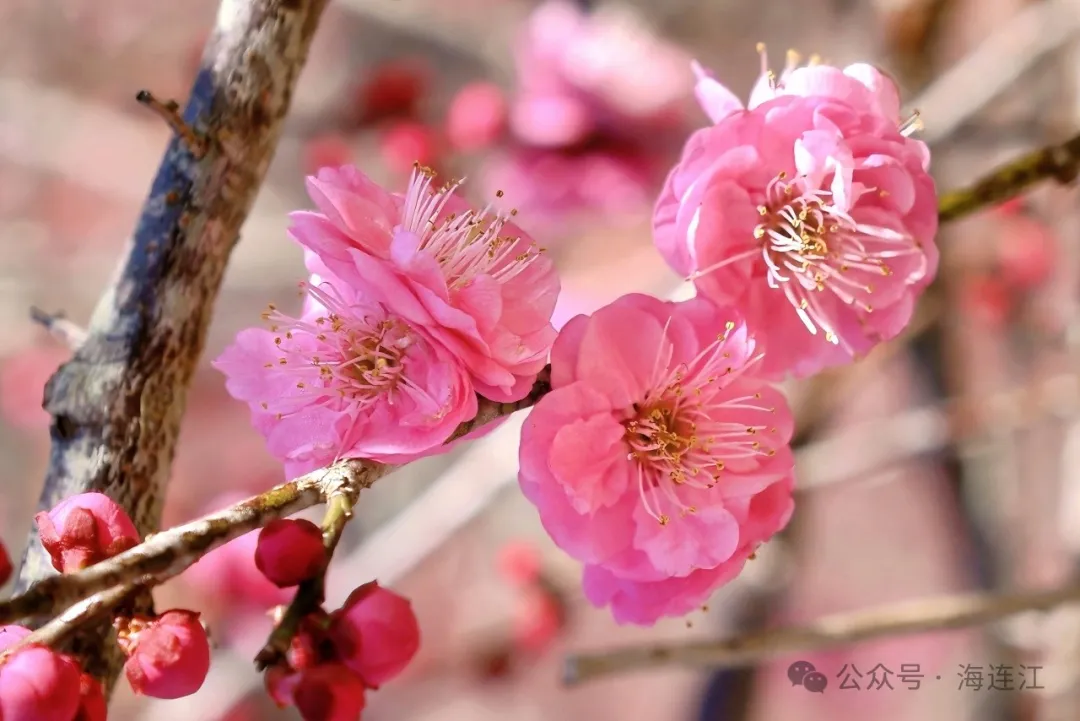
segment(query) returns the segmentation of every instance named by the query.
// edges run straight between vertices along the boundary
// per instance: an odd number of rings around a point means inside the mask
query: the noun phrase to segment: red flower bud
[[[106,721],[107,715],[107,703],[100,683],[89,674],[83,673],[80,680],[80,699],[78,711],[72,721]]]
[[[0,542],[0,586],[3,586],[9,579],[13,571],[13,567],[7,551],[2,542]]]
[[[51,557],[54,567],[63,573],[77,571],[133,547],[139,543],[139,535],[134,525],[123,509],[107,496],[101,493],[83,493],[63,501],[50,511],[38,513],[35,517],[41,542]]]
[[[170,610],[149,621],[138,619],[125,619],[118,631],[121,648],[129,657],[123,669],[135,693],[163,699],[175,699],[195,693],[202,685],[208,673],[210,661],[210,646],[205,630],[199,622],[199,614],[186,610]]]
[[[256,566],[271,582],[280,587],[294,586],[316,575],[325,563],[326,556],[322,532],[318,526],[308,520],[278,519],[266,525],[259,534],[255,557]]]
[[[304,721],[358,721],[365,704],[365,695],[366,689],[364,683],[346,667],[340,664],[326,664],[301,672],[292,694],[293,702]]]
[[[4,721],[72,721],[78,711],[80,702],[80,670],[72,660],[59,654],[44,646],[33,644],[16,650],[0,666],[0,718]]]
[[[385,63],[375,68],[360,88],[357,97],[361,122],[368,123],[392,117],[407,117],[415,114],[418,101],[426,89],[427,69],[421,60],[404,59]]]
[[[402,672],[415,655],[419,647],[420,633],[417,620],[408,599],[381,587],[373,581],[354,590],[341,608],[332,615],[330,634],[342,662],[362,678],[369,687],[377,688]]]

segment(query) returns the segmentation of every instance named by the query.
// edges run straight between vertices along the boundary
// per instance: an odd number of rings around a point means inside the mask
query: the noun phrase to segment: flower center
[[[491,205],[479,211],[469,210],[462,213],[450,213],[443,220],[438,218],[462,181],[453,180],[439,189],[432,187],[435,172],[416,163],[407,191],[401,229],[418,235],[420,249],[430,253],[439,265],[451,290],[465,287],[477,276],[488,275],[500,283],[506,283],[528,268],[545,250],[534,243],[522,244],[520,236],[502,235],[502,230],[518,212],[512,209],[509,213],[493,212]],[[499,199],[504,195],[500,189],[496,194]]]
[[[296,319],[283,315],[272,306],[264,318],[272,322],[271,331],[279,334],[273,339],[281,354],[276,363],[279,372],[293,371],[300,377],[295,388],[325,395],[332,394],[363,407],[376,401],[379,396],[394,393],[400,386],[409,385],[404,376],[403,357],[413,341],[408,327],[396,319],[389,318],[380,307],[358,309],[351,307],[340,298],[331,286],[317,287],[302,282],[301,288],[326,308],[326,313],[312,319]],[[275,363],[268,363],[266,367],[275,367]]]
[[[726,332],[689,363],[680,364],[671,371],[663,356],[670,362],[671,346],[665,341],[659,351],[651,389],[641,403],[635,404],[624,423],[625,439],[630,449],[628,457],[635,464],[641,498],[645,509],[662,525],[669,524],[672,512],[681,516],[694,513],[696,508],[679,497],[682,488],[711,489],[722,480],[722,474],[731,460],[773,456],[776,450],[760,440],[759,434],[769,427],[737,421],[739,411],[775,412],[775,408],[757,405],[761,393],[740,393],[736,380],[758,357],[737,368],[731,365],[730,354],[725,348]],[[729,331],[735,326],[729,322]]]
[[[859,224],[848,214],[832,203],[832,194],[829,190],[807,188],[802,178],[789,182],[785,173],[780,173],[767,185],[764,203],[757,208],[763,220],[755,229],[754,235],[759,241],[769,287],[782,291],[810,332],[816,334],[820,328],[830,343],[842,343],[815,294],[827,289],[845,303],[868,313],[874,311],[870,299],[875,290],[873,277],[892,275],[888,259],[919,251],[912,243],[895,243],[907,237],[892,230]]]

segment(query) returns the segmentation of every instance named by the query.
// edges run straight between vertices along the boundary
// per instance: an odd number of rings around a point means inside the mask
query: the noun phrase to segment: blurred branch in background
[[[952,221],[992,205],[1006,201],[1023,193],[1036,183],[1049,179],[1065,184],[1074,182],[1080,169],[1080,134],[1062,143],[1043,148],[998,167],[966,188],[942,193],[939,202],[939,217],[941,221]]]
[[[962,628],[989,623],[1029,611],[1046,611],[1062,605],[1080,602],[1080,585],[1046,591],[1033,591],[999,595],[969,594],[893,604],[883,607],[827,617],[807,626],[775,629],[723,640],[682,644],[660,644],[622,649],[604,653],[570,655],[565,664],[565,681],[572,686],[613,674],[665,665],[712,667],[746,665],[794,651],[810,651],[882,637]]]
[[[933,146],[941,142],[958,129],[976,112],[1008,88],[1039,60],[1074,37],[1080,28],[1080,20],[1069,0],[1047,0],[1030,4],[998,29],[974,51],[942,74],[913,101],[912,106],[921,109],[924,118],[931,119],[920,137]]]

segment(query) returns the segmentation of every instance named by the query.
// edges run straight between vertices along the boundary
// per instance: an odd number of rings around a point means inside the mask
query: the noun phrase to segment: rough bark
[[[85,341],[46,385],[44,405],[52,416],[50,461],[39,505],[45,511],[72,494],[98,490],[124,506],[143,535],[158,531],[164,495],[190,381],[203,348],[211,315],[228,259],[270,163],[296,83],[327,0],[223,0],[183,117],[184,123],[204,140],[199,148],[177,136],[169,144],[132,239],[127,259],[94,310]],[[106,624],[76,635],[69,647],[110,690],[119,672],[120,656]],[[16,593],[55,571],[33,533],[19,571]]]

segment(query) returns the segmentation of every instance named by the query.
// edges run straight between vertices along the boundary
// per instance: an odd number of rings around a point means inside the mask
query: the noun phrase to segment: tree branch
[[[947,192],[939,197],[939,221],[946,222],[956,220],[988,206],[1000,203],[1017,196],[1043,180],[1053,179],[1063,184],[1072,183],[1080,172],[1080,134],[1061,144],[1049,146],[1029,153],[996,168],[969,187]]]
[[[344,461],[312,472],[234,505],[196,520],[147,537],[140,545],[76,573],[50,576],[36,583],[23,593],[0,603],[0,625],[32,616],[55,615],[75,604],[113,592],[118,587],[127,585],[150,588],[178,575],[212,550],[275,519],[290,515],[329,499],[337,499],[330,503],[324,527],[329,561],[345,522],[361,491],[396,467],[365,460],[357,459]],[[500,403],[481,398],[476,416],[458,427],[450,440],[462,437],[493,421],[533,405],[550,390],[550,371],[545,367],[526,397],[516,402]]]
[[[181,121],[207,142],[201,159],[181,137],[170,142],[137,226],[128,256],[114,286],[98,301],[83,344],[47,383],[44,406],[52,415],[52,452],[39,507],[45,511],[72,494],[101,491],[123,505],[143,535],[158,530],[163,499],[191,377],[205,341],[208,324],[228,259],[271,160],[293,92],[326,0],[222,0],[216,23]],[[122,659],[106,625],[82,628],[67,647],[110,692]],[[16,589],[22,589],[55,572],[33,534],[22,562]]]
[[[40,644],[55,647],[61,644],[78,629],[88,622],[101,617],[108,613],[115,614],[116,610],[134,597],[139,587],[132,584],[123,584],[108,589],[81,601],[42,626],[20,642],[15,644],[0,654],[0,661],[19,647],[30,644]]]
[[[992,622],[1027,611],[1045,611],[1064,604],[1080,603],[1080,585],[1049,590],[1031,591],[998,595],[972,594],[949,596],[892,604],[866,610],[829,616],[806,626],[780,628],[718,641],[631,647],[603,653],[574,655],[567,658],[564,668],[564,683],[574,685],[615,673],[667,665],[712,668],[746,666],[786,653],[822,649],[880,637],[963,628]]]
[[[289,515],[322,502],[326,484],[336,482],[342,476],[365,473],[363,462],[348,461],[335,466],[308,474],[225,509],[148,537],[143,543],[120,554],[75,573],[50,576],[36,583],[23,593],[0,603],[0,623],[9,623],[31,616],[54,615],[73,604],[118,585],[135,582],[144,588],[159,584],[185,570],[206,553],[274,519]]]

